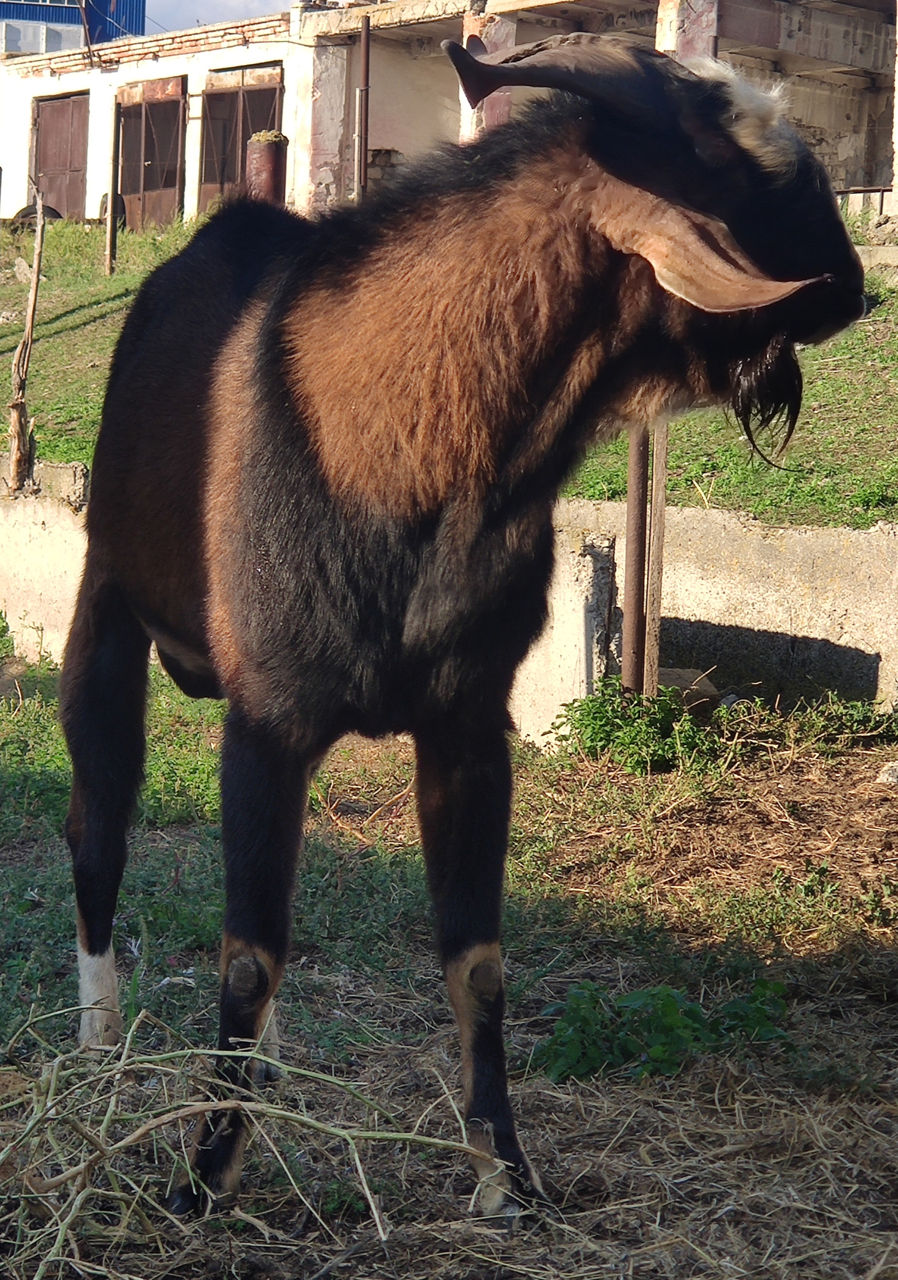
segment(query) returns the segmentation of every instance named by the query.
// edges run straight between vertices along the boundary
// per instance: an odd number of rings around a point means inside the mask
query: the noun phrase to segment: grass
[[[104,228],[59,221],[47,225],[33,350],[27,386],[28,412],[34,416],[39,457],[53,462],[89,461],[99,427],[105,383],[112,352],[128,309],[145,274],[184,245],[193,229],[177,222],[160,231],[120,234],[117,272],[109,278],[103,274]],[[32,265],[33,232],[0,228],[0,357],[9,362],[21,338],[28,285],[17,280],[13,270],[17,257]]]
[[[0,814],[0,841],[30,839],[61,830],[68,799],[70,769],[62,731],[57,718],[56,673],[50,663],[31,671],[20,679],[22,695],[0,700],[0,790],[6,799]],[[223,708],[218,703],[192,701],[180,693],[155,667],[150,674],[146,783],[140,800],[140,819],[147,823],[217,823],[219,814],[216,747],[221,731]]]
[[[813,699],[801,698],[785,712],[778,706],[772,708],[759,699],[742,699],[730,706],[719,706],[701,723],[685,706],[680,690],[662,687],[652,699],[624,690],[619,676],[601,679],[595,693],[565,706],[554,726],[561,743],[594,759],[605,757],[631,773],[644,774],[675,769],[697,775],[725,772],[734,763],[773,749],[812,747],[821,753],[842,751],[860,743],[886,745],[898,742],[898,713],[865,701],[844,699],[830,692]]]
[[[518,782],[508,879],[507,926],[512,943],[524,942],[533,974],[574,963],[590,935],[612,931],[642,950],[654,935],[684,929],[712,940],[764,948],[771,938],[825,931],[834,946],[864,927],[890,927],[898,884],[886,875],[847,887],[829,860],[810,851],[793,869],[775,868],[761,883],[732,886],[713,877],[697,879],[686,895],[659,896],[651,861],[672,854],[670,814],[700,815],[730,800],[739,771],[802,758],[823,761],[896,741],[896,717],[833,697],[787,715],[745,702],[703,729],[678,708],[677,717],[703,746],[664,761],[668,773],[646,772],[642,731],[633,746],[633,725],[658,727],[638,699],[628,705],[611,686],[609,704],[615,721],[605,741],[571,735],[562,750],[549,757],[521,746],[516,753]],[[412,764],[408,750],[376,750],[373,767],[355,761],[351,744],[334,751],[313,784],[310,834],[297,876],[294,951],[326,965],[386,974],[396,971],[396,939],[401,936],[422,952],[429,947],[428,905],[410,794]],[[129,863],[118,919],[120,939],[136,970],[151,937],[165,976],[192,952],[213,966],[221,912],[217,766],[223,714],[220,704],[189,700],[156,668],[151,671],[146,778],[137,813],[139,856]],[[15,696],[0,699],[0,849],[58,849],[68,798],[70,768],[57,716],[54,669],[47,664],[20,677]],[[14,959],[0,978],[0,1027],[51,983],[70,932],[70,889],[67,855],[21,861],[12,855],[3,896],[4,942]],[[173,984],[141,969],[136,1001],[165,1019]],[[616,887],[570,902],[572,875]],[[37,909],[55,941],[30,948]],[[784,811],[796,826],[802,821],[802,802],[792,800]],[[595,714],[598,697],[568,711]],[[671,977],[662,958],[660,977]]]

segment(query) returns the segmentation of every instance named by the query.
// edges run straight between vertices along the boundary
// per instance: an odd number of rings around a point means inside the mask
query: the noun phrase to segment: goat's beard
[[[735,362],[731,371],[732,409],[752,448],[763,457],[768,458],[758,443],[758,436],[767,433],[773,441],[773,454],[781,454],[793,433],[801,407],[803,382],[793,344],[783,333],[773,338],[763,350],[747,358]]]

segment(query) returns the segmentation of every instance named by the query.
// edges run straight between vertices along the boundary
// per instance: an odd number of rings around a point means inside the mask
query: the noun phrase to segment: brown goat
[[[146,663],[152,641],[165,668],[189,694],[229,699],[220,777],[227,902],[221,958],[220,1048],[249,1046],[266,1028],[289,948],[291,887],[311,770],[342,733],[411,732],[417,751],[417,802],[439,952],[460,1034],[468,1140],[483,1153],[484,1211],[510,1217],[540,1189],[516,1136],[505,1083],[500,915],[510,798],[507,701],[516,668],[542,626],[552,559],[552,505],[559,485],[590,440],[700,404],[729,402],[748,433],[780,419],[792,430],[802,394],[793,344],[826,337],[862,313],[862,274],[823,171],[780,117],[777,106],[712,66],[696,75],[642,46],[589,35],[556,38],[497,57],[447,48],[472,102],[505,83],[562,90],[468,147],[445,147],[365,206],[309,221],[250,202],[228,207],[143,285],[115,354],[93,470],[88,557],[63,671],[62,712],[75,770],[67,828],[76,882],[83,1044],[112,1044],[121,1032],[111,935],[130,814],[142,773]],[[246,1131],[237,1113],[200,1125],[189,1180],[172,1197],[176,1212],[236,1194]],[[230,1057],[221,1071],[226,1085],[246,1078],[246,1058]]]

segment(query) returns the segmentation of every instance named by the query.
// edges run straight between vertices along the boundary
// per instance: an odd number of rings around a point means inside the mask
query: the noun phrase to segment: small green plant
[[[0,611],[0,661],[5,661],[11,659],[14,655],[14,645],[13,638],[4,614]]]
[[[589,981],[578,984],[569,991],[565,1004],[548,1010],[560,1015],[552,1035],[536,1047],[533,1063],[556,1082],[571,1078],[583,1079],[601,1072],[624,1068],[631,1076],[674,1075],[700,1053],[726,1050],[749,1041],[788,1041],[787,1033],[776,1025],[785,1013],[784,989],[780,983],[758,980],[749,995],[729,1001],[711,1015],[683,993],[668,986],[652,987],[612,997],[608,991]]]
[[[661,688],[653,699],[625,691],[618,677],[608,677],[602,681],[598,692],[565,707],[555,725],[559,741],[576,747],[593,759],[605,754],[630,772],[639,775],[679,768],[707,768],[718,753],[716,744],[687,711],[678,690]]]
[[[364,1218],[368,1211],[365,1199],[357,1184],[343,1178],[334,1177],[329,1180],[322,1189],[321,1198],[321,1213],[328,1220],[336,1219],[351,1221],[358,1221]]]
[[[637,776],[676,769],[704,775],[737,760],[743,761],[764,750],[807,748],[826,755],[861,745],[887,745],[898,741],[898,714],[869,702],[843,699],[829,690],[818,699],[801,699],[787,713],[758,700],[743,700],[715,710],[708,725],[699,724],[686,709],[678,690],[661,688],[654,699],[624,691],[618,677],[604,678],[595,694],[566,705],[554,726],[559,743],[594,759],[605,756]]]
[[[877,927],[888,927],[894,924],[898,913],[898,884],[886,876],[881,883],[870,885],[862,881],[862,892],[859,896],[858,903],[865,921]]]

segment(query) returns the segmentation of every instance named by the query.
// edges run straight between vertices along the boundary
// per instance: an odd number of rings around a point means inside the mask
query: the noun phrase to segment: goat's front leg
[[[238,709],[230,711],[222,751],[222,833],[226,870],[226,906],[220,968],[220,1050],[248,1050],[257,1042],[271,1043],[273,1002],[283,971],[289,943],[293,876],[300,841],[309,774],[307,759],[279,741],[276,735],[254,723]],[[200,1125],[193,1148],[189,1177],[173,1191],[169,1206],[174,1213],[185,1213],[209,1203],[224,1207],[237,1196],[247,1132],[245,1122],[237,1110],[213,1114]],[[220,1061],[218,1072],[223,1084],[223,1096],[252,1085],[249,1060],[242,1055]]]
[[[508,1095],[503,1035],[504,989],[499,934],[511,791],[511,778],[503,709],[489,726],[440,725],[416,734],[418,809],[430,888],[436,912],[437,943],[460,1036],[464,1093],[464,1113],[469,1143],[485,1155],[474,1164],[480,1180],[480,1209],[486,1216],[505,1218],[510,1225],[523,1207],[543,1197],[539,1181],[519,1145]]]

